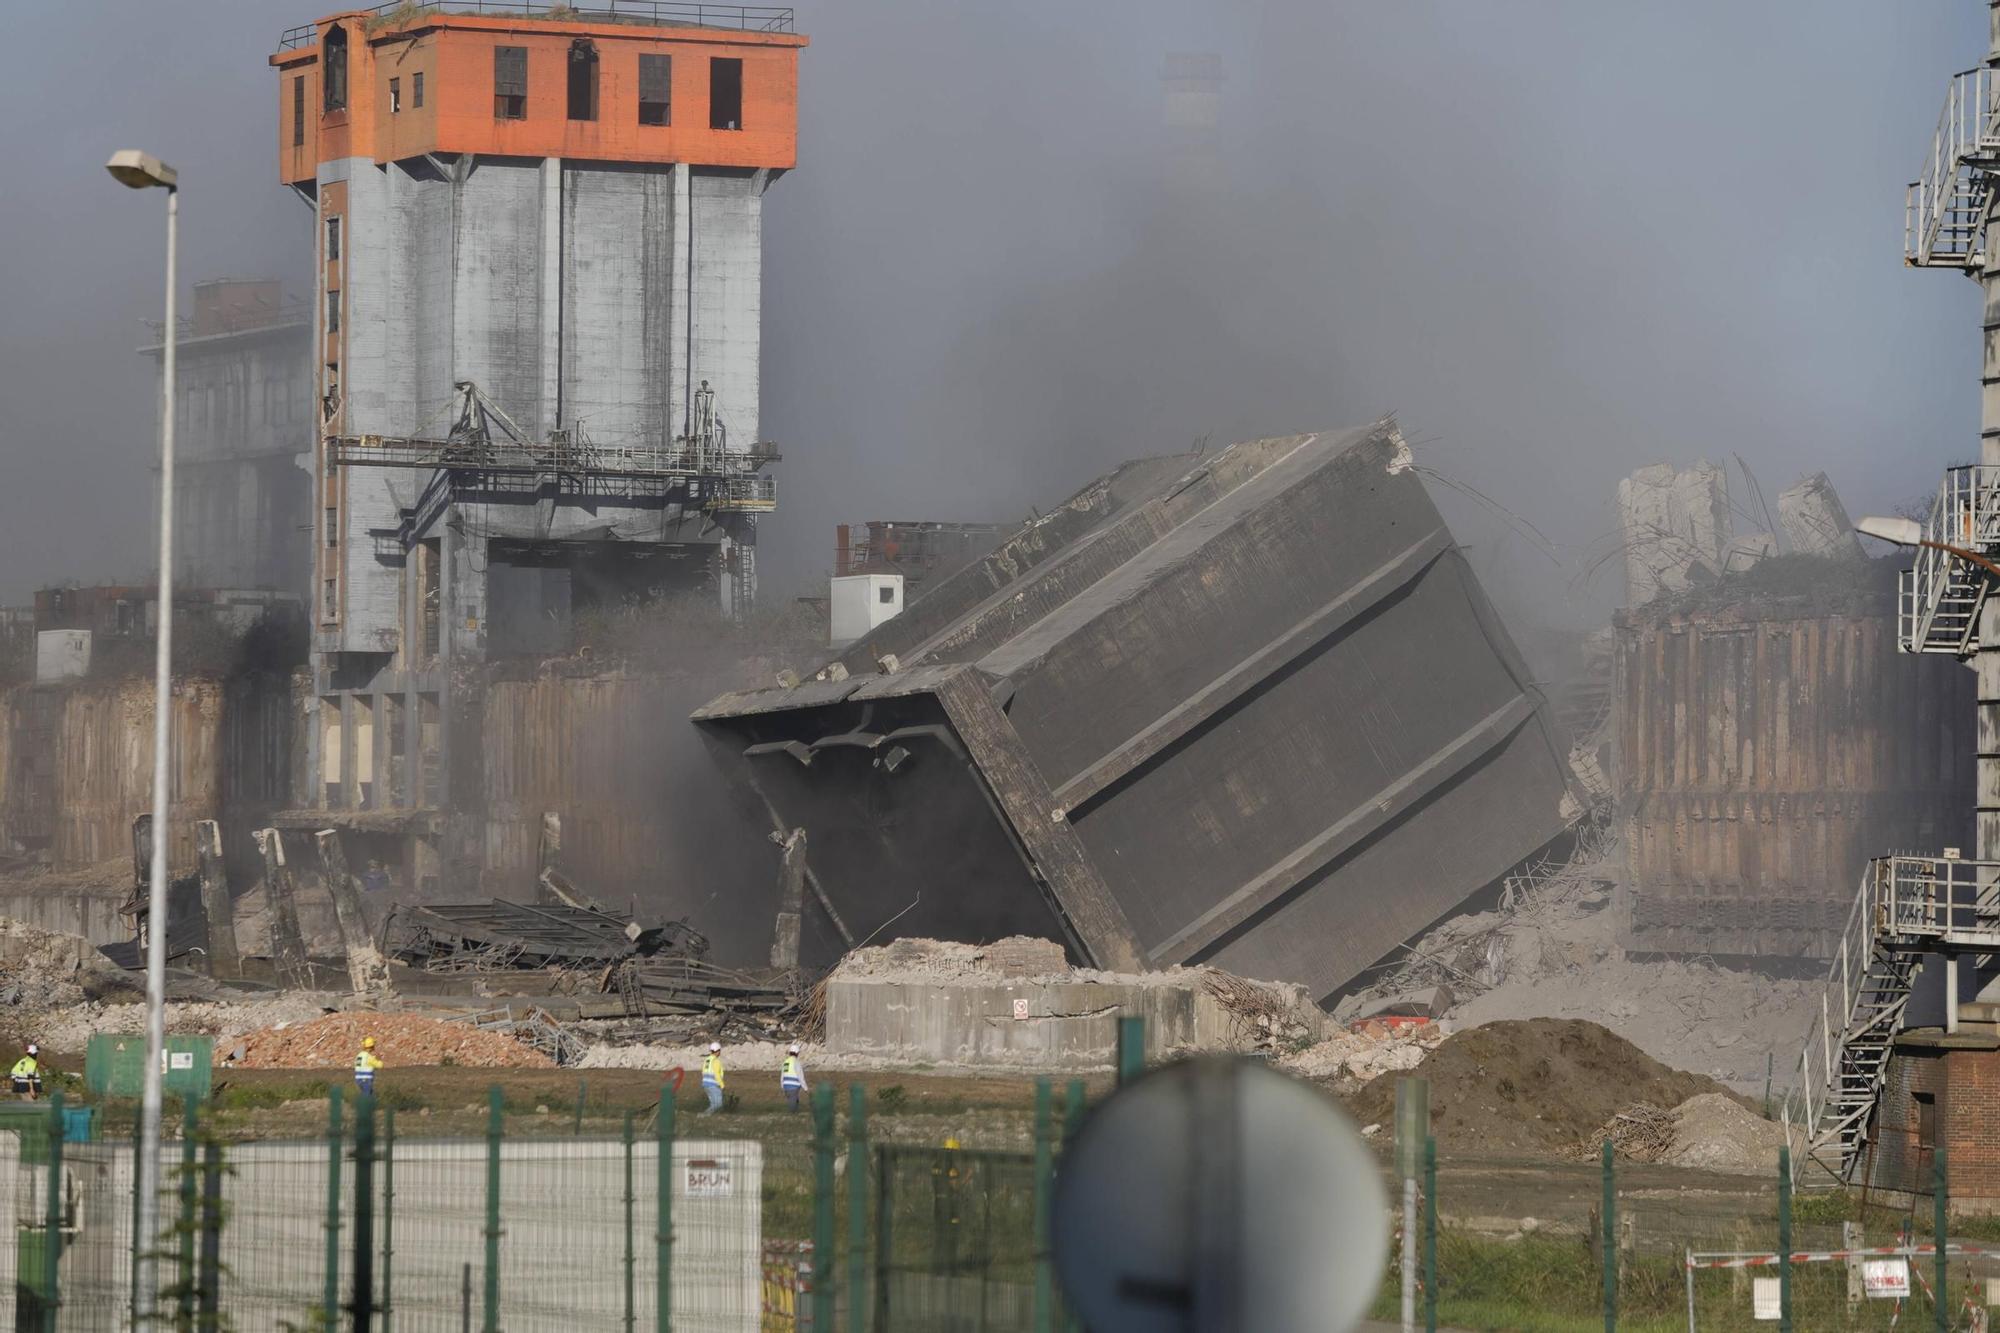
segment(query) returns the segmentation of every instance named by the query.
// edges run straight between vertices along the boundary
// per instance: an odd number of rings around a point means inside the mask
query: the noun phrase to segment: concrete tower
[[[625,1],[615,11],[485,3],[476,15],[389,6],[338,13],[284,34],[277,55],[279,176],[315,210],[314,668],[313,805],[322,810],[448,810],[455,692],[477,689],[471,667],[489,658],[566,650],[573,612],[665,593],[698,591],[739,615],[754,596],[755,515],[775,508],[774,449],[759,439],[761,212],[764,190],[795,163],[798,36],[789,10]]]
[[[1220,134],[1221,88],[1223,77],[1220,55],[1213,53],[1167,53],[1162,74],[1162,125],[1166,133],[1170,179],[1181,188],[1207,191],[1220,188],[1222,181]]]

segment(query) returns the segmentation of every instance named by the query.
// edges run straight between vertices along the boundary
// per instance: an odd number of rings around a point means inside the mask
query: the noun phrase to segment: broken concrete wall
[[[122,679],[61,686],[21,686],[0,697],[0,753],[6,757],[4,788],[0,788],[0,825],[16,847],[43,856],[49,868],[61,874],[130,858],[132,818],[151,807],[155,699],[150,679]],[[227,680],[184,678],[174,683],[169,805],[170,854],[177,869],[190,870],[195,864],[193,821],[220,818],[245,823],[289,800],[296,705],[288,677],[257,675]]]
[[[1616,625],[1617,786],[1626,862],[1622,879],[1633,950],[1825,958],[1848,916],[1866,859],[1890,849],[1969,846],[1974,736],[1963,724],[1973,705],[1973,674],[1945,658],[1898,655],[1893,560],[1861,565],[1788,556],[1693,595],[1622,613]]]
[[[1148,1061],[1242,1048],[1247,1042],[1242,1018],[1204,989],[1200,970],[1178,973],[1173,984],[1154,979],[1083,981],[1060,976],[952,982],[898,982],[836,976],[827,982],[826,1047],[842,1055],[866,1055],[893,1061],[1061,1070],[1100,1068],[1115,1064],[1119,1017],[1143,1016]]]
[[[1778,500],[1779,521],[1792,553],[1846,560],[1863,560],[1864,553],[1843,504],[1824,472],[1813,474],[1781,493]]]
[[[1684,591],[1697,570],[1712,576],[1723,572],[1733,531],[1728,505],[1727,480],[1723,469],[1702,459],[1684,470],[1663,463],[1639,469],[1619,483],[1618,500],[1627,572],[1627,605],[1640,607],[1662,593]]]
[[[824,958],[877,931],[973,940],[1017,932],[1063,939],[1077,959],[1120,970],[1203,962],[1243,976],[1298,982],[1321,998],[1559,834],[1577,810],[1560,739],[1516,652],[1429,499],[1394,425],[1246,442],[1207,457],[1151,460],[1121,469],[1023,530],[853,647],[820,680],[721,697],[695,715],[718,757],[782,828],[807,828],[815,892],[808,894],[807,954]]]

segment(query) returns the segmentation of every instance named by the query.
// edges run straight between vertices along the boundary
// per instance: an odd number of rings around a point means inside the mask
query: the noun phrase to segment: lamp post
[[[164,1060],[164,1001],[169,878],[167,868],[172,612],[172,564],[174,502],[178,173],[152,155],[131,149],[116,151],[106,165],[112,177],[133,189],[164,188],[167,193],[167,254],[162,396],[158,592],[150,882],[147,917],[147,1041],[136,1174],[137,1216],[141,1234],[134,1236],[134,1323],[146,1322],[154,1313],[158,1287],[155,1248],[146,1242],[145,1229],[156,1226],[161,1155],[162,1067]]]

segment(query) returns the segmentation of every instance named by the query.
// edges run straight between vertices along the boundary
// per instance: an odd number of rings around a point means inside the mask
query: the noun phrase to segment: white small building
[[[43,684],[83,678],[89,673],[92,655],[92,631],[80,629],[41,630],[36,637],[36,683]]]
[[[904,580],[901,575],[877,574],[837,576],[831,579],[830,606],[830,646],[842,648],[856,641],[881,624],[899,614],[903,608]]]

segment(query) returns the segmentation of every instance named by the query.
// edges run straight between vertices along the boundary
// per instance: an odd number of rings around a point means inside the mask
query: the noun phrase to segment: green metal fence
[[[186,1105],[166,1149],[158,1216],[137,1218],[131,1124],[113,1138],[65,1143],[61,1105],[6,1117],[0,1131],[0,1196],[10,1200],[15,1243],[0,1255],[0,1329],[131,1330],[138,1256],[157,1263],[161,1293],[153,1327],[195,1329],[580,1330],[754,1331],[972,1328],[1050,1333],[1062,1324],[1047,1252],[1049,1186],[1058,1160],[1053,1090],[1040,1088],[1035,1152],[871,1142],[865,1096],[855,1087],[838,1117],[831,1087],[818,1088],[810,1141],[730,1137],[728,1121],[677,1119],[670,1094],[651,1114],[625,1116],[618,1134],[524,1133],[510,1128],[499,1089],[493,1090],[483,1135],[414,1136],[389,1107],[334,1089],[319,1138],[230,1141],[213,1133],[206,1108]]]
[[[1083,1117],[1082,1086],[1059,1093],[1044,1081],[1035,1091],[1032,1140],[955,1144],[869,1104],[860,1088],[816,1088],[808,1137],[754,1117],[676,1118],[672,1099],[591,1135],[570,1114],[510,1117],[496,1090],[480,1133],[412,1134],[424,1120],[345,1095],[330,1096],[318,1138],[232,1142],[216,1135],[205,1107],[176,1114],[157,1217],[134,1217],[132,1125],[72,1120],[58,1103],[0,1115],[0,1188],[15,1235],[0,1251],[0,1330],[130,1330],[136,1254],[160,1264],[160,1326],[178,1329],[580,1330],[883,1333],[923,1330],[1048,1333],[1075,1327],[1053,1280],[1048,1210],[1063,1143]],[[1948,1165],[1939,1154],[1931,1193],[1893,1208],[1855,1196],[1792,1196],[1779,1159],[1764,1177],[1726,1177],[1602,1158],[1579,1162],[1438,1156],[1433,1142],[1419,1155],[1423,1200],[1412,1248],[1426,1328],[1564,1330],[1967,1328],[2000,1271],[2000,1221],[1956,1218],[1947,1232]],[[1393,1320],[1400,1304],[1401,1245],[1394,1247],[1374,1313]],[[1907,1275],[1908,1296],[1884,1296],[1884,1269]]]

